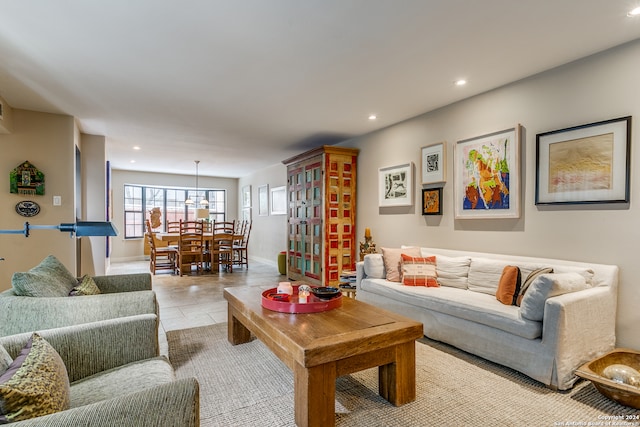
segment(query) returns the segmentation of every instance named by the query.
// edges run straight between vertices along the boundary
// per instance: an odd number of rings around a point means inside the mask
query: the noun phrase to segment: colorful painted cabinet
[[[356,242],[355,231],[356,209],[356,172],[358,149],[329,146],[323,146],[283,161],[287,168],[287,211],[288,219],[287,244],[287,276],[293,280],[302,280],[312,284],[327,286],[337,286],[340,281],[340,273],[344,270],[354,270],[356,260]]]

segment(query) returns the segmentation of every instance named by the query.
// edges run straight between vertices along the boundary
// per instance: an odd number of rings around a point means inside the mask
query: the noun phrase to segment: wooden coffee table
[[[234,287],[224,289],[224,296],[228,303],[228,341],[234,345],[250,342],[252,333],[291,369],[294,375],[295,421],[298,426],[335,426],[335,395],[336,377],[378,366],[379,384],[379,394],[391,403],[398,406],[415,400],[416,391],[415,374],[415,340],[423,336],[423,328],[421,323],[351,298],[343,298],[341,307],[321,313],[297,314],[280,313],[263,308],[261,304],[261,288]]]

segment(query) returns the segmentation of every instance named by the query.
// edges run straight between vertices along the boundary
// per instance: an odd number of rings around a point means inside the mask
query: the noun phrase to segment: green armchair
[[[11,289],[0,293],[0,337],[38,330],[62,327],[141,314],[153,314],[158,315],[158,306],[155,294],[151,289],[152,282],[150,273],[130,274],[92,277],[102,294],[71,297],[41,297],[19,296]]]
[[[13,423],[17,426],[63,426],[80,425],[89,427],[109,425],[115,427],[147,426],[178,427],[199,426],[199,387],[195,378],[177,380],[173,369],[165,357],[159,355],[159,348],[156,330],[157,320],[155,314],[146,314],[67,327],[38,331],[39,335],[43,338],[57,351],[65,365],[70,381],[70,409],[39,417]],[[30,337],[31,333],[0,337],[0,344],[12,358],[16,358]]]

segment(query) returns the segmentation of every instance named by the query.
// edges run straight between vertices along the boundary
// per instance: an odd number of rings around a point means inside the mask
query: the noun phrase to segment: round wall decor
[[[24,217],[32,217],[37,215],[40,211],[40,206],[36,202],[30,201],[21,201],[16,204],[15,209],[18,214]]]

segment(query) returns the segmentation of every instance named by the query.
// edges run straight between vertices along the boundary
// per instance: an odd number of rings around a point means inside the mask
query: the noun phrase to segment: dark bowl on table
[[[317,297],[321,299],[329,299],[333,298],[337,296],[341,293],[340,289],[333,287],[312,287],[311,292]]]

